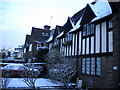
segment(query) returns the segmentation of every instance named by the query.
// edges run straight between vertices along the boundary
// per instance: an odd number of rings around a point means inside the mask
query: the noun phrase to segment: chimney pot
[[[50,30],[51,26],[47,25],[45,25],[44,28],[46,30]]]

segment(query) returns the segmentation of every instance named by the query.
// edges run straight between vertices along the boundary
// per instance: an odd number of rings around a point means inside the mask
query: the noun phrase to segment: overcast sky
[[[5,48],[14,48],[19,46],[17,45],[23,45],[25,41],[25,38],[26,34],[31,34],[32,25],[33,27],[42,28],[43,28],[44,25],[51,25],[52,28],[51,29],[55,27],[57,25],[64,25],[68,17],[69,16],[73,16],[73,15],[84,7],[85,7],[87,3],[90,3],[95,0],[0,0],[0,47]]]

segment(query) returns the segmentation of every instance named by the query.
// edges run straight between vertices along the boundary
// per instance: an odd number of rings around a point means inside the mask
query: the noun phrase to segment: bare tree
[[[39,74],[40,74],[40,72],[42,69],[42,67],[35,68],[37,67],[33,64],[29,64],[27,65],[25,66],[27,67],[22,67],[18,70],[20,70],[20,75],[22,78],[22,79],[30,88],[35,89],[36,87],[35,88],[35,83]]]
[[[1,77],[2,82],[2,85],[1,85],[3,89],[6,89],[9,83],[10,83],[10,79],[12,79],[10,77],[12,76],[13,72],[10,72],[10,69],[14,67],[10,66],[9,67],[5,67],[2,73],[2,79]]]
[[[46,58],[46,60],[48,63],[48,68],[49,78],[53,80],[55,82],[56,81],[62,83],[63,83],[66,88],[69,88],[69,84],[71,80],[71,78],[75,75],[76,71],[76,69],[72,67],[70,63],[71,61],[67,59],[65,59],[63,55],[62,57],[59,51],[60,50],[54,49],[52,49],[48,54]]]

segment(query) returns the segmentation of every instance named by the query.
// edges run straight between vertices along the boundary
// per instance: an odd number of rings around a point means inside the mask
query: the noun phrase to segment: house
[[[17,49],[16,47],[13,53],[13,57],[16,59],[23,59],[23,46],[19,46]]]
[[[110,3],[106,0],[102,2],[98,0],[97,1],[90,4],[87,4],[86,7],[81,10],[75,14],[71,17],[68,17],[68,19],[64,26],[62,26],[62,28],[61,33],[57,36],[53,38],[55,43],[55,39],[59,39],[58,40],[60,44],[60,53],[66,57],[66,59],[70,59],[71,63],[71,65],[77,69],[78,71],[76,75],[76,78],[82,79],[86,87],[95,88],[115,88],[119,87],[120,81],[120,59],[119,61],[120,53],[120,39],[119,34],[120,36],[120,29],[119,31],[120,25],[119,26],[120,20],[120,6],[120,2],[118,2]]]
[[[45,40],[47,40],[49,38],[50,26],[46,25],[45,24],[44,29],[32,27],[31,35],[26,35],[25,48],[26,49],[25,53],[27,54],[28,53],[28,55],[27,55],[28,57],[23,57],[29,59],[29,62],[33,62],[35,58],[35,56],[37,52],[39,49],[39,48],[44,47],[48,47],[46,43],[45,44]]]
[[[53,28],[50,32],[50,36],[46,41],[47,45],[48,43],[49,51],[53,48],[60,48],[59,44],[60,46],[60,44],[57,38],[57,36],[61,33],[62,29],[62,27],[58,25],[57,24],[54,30]]]
[[[29,61],[32,57],[32,49],[31,45],[32,41],[32,36],[30,35],[26,35],[26,37],[24,47],[24,52],[23,57],[26,61],[27,63],[29,58]]]

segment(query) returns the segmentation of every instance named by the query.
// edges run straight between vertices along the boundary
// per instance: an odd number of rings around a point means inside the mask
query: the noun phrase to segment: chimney
[[[99,2],[98,1],[100,2],[104,2],[108,0],[95,0],[95,2]]]
[[[50,30],[51,26],[47,25],[45,25],[44,28],[46,30]]]
[[[95,2],[98,2],[100,0],[95,0]]]

